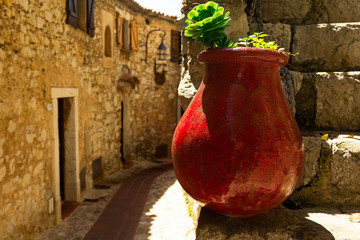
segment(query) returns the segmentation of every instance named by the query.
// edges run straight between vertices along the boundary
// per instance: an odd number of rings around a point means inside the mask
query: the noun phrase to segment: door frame
[[[56,225],[62,221],[60,187],[60,170],[59,147],[59,142],[58,109],[58,98],[71,98],[73,102],[73,110],[69,117],[72,117],[71,121],[74,121],[74,139],[72,139],[73,143],[73,158],[71,164],[74,172],[71,175],[71,193],[70,200],[80,202],[80,188],[79,165],[79,128],[78,119],[79,121],[78,112],[78,88],[51,88],[51,94],[53,110],[53,129],[54,155],[52,167],[54,198],[55,196],[55,211]]]

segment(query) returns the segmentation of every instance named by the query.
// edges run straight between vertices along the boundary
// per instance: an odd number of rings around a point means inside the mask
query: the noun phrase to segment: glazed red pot
[[[205,63],[205,75],[196,95],[179,122],[174,134],[172,144],[172,158],[175,172],[180,183],[188,194],[201,203],[204,207],[224,215],[235,217],[248,217],[263,213],[282,203],[293,191],[302,172],[304,157],[304,150],[301,133],[284,97],[280,82],[280,67],[285,65],[288,60],[284,54],[277,51],[253,48],[225,48],[202,51],[198,56],[199,61]]]

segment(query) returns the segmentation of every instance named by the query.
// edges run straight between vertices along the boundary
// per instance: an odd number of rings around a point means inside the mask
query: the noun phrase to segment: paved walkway
[[[195,225],[188,213],[188,207],[185,203],[183,191],[176,179],[170,164],[162,164],[146,163],[146,166],[136,165],[114,177],[108,179],[87,193],[85,199],[74,213],[67,219],[42,236],[40,240],[79,240],[84,239],[89,240],[114,240],[118,239],[125,240],[195,240]],[[327,230],[333,237],[328,239],[345,240],[360,240],[360,223],[352,223],[349,218],[351,214],[357,213],[359,209],[323,209],[319,208],[313,209],[308,208],[300,210],[296,210],[291,213],[299,216],[297,218],[307,219]]]
[[[145,170],[137,174],[125,181],[114,195],[103,212],[92,227],[83,240],[96,240],[105,239],[103,240],[133,239],[137,227],[144,208],[145,203],[152,183],[155,178],[166,171],[171,169],[171,165],[166,165]]]
[[[187,209],[183,196],[182,190],[175,177],[171,164],[152,164],[145,166],[134,166],[117,177],[110,178],[105,181],[97,188],[91,189],[86,195],[85,199],[74,213],[67,219],[42,236],[39,240],[78,240],[82,239],[89,240],[114,240],[118,239],[125,240],[143,240],[147,239],[159,240],[163,239],[180,240],[195,239],[195,228],[192,219],[188,216]],[[100,186],[110,186],[108,189]],[[149,169],[140,171],[144,167]]]

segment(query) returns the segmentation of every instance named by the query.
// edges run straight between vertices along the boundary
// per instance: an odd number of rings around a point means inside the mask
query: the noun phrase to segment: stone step
[[[318,208],[305,208],[300,210],[278,209],[274,209],[265,214],[250,218],[234,218],[222,216],[209,211],[205,209],[201,209],[196,232],[196,240],[223,240],[227,239],[236,240],[286,240],[290,239],[295,240],[330,240],[334,239],[339,240],[360,240],[360,232],[359,223],[355,223],[348,220],[352,216],[356,216],[358,209],[351,209],[344,211],[338,209]]]
[[[318,1],[310,0],[304,0],[300,1],[296,0],[263,0],[262,11],[263,21],[269,23],[274,23],[279,22],[294,25],[314,24],[321,23],[335,23],[358,22],[360,21],[360,13],[359,9],[360,5],[359,0],[322,0]]]
[[[294,87],[294,95],[287,98],[291,105],[295,105],[296,112],[295,115],[297,122],[301,129],[325,129],[341,131],[360,131],[360,72],[331,72],[303,73],[290,71]]]
[[[360,22],[355,23],[347,23],[325,24],[308,25],[296,26],[293,31],[292,46],[291,52],[294,54],[298,53],[298,55],[292,57],[290,62],[294,70],[298,71],[307,72],[313,71],[317,72],[322,71],[355,71],[360,70]]]
[[[360,132],[348,132],[344,133],[334,132],[325,132],[303,132],[303,139],[305,147],[305,161],[303,174],[298,184],[297,188],[291,196],[291,198],[301,203],[303,206],[312,207],[320,206],[325,207],[354,207],[359,206],[360,198]]]

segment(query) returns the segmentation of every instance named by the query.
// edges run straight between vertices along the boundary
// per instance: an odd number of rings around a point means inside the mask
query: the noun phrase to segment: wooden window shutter
[[[129,21],[125,19],[123,19],[123,49],[128,50],[130,50],[130,36],[129,32],[130,30],[129,25]]]
[[[95,0],[87,0],[87,33],[92,37],[94,37],[94,32],[95,28],[94,21],[94,6]]]
[[[138,31],[138,27],[136,23],[135,22],[131,22],[131,27],[130,31],[131,37],[131,49],[134,53],[135,52],[139,50]]]
[[[67,14],[66,23],[74,27],[77,27],[78,23],[77,18],[77,5],[76,0],[66,0],[66,12]]]
[[[118,12],[117,17],[117,46],[121,48],[122,48],[123,44],[123,19]]]
[[[175,30],[171,30],[171,59],[175,59],[173,60],[179,59],[180,55],[181,44],[180,37],[180,32]]]

